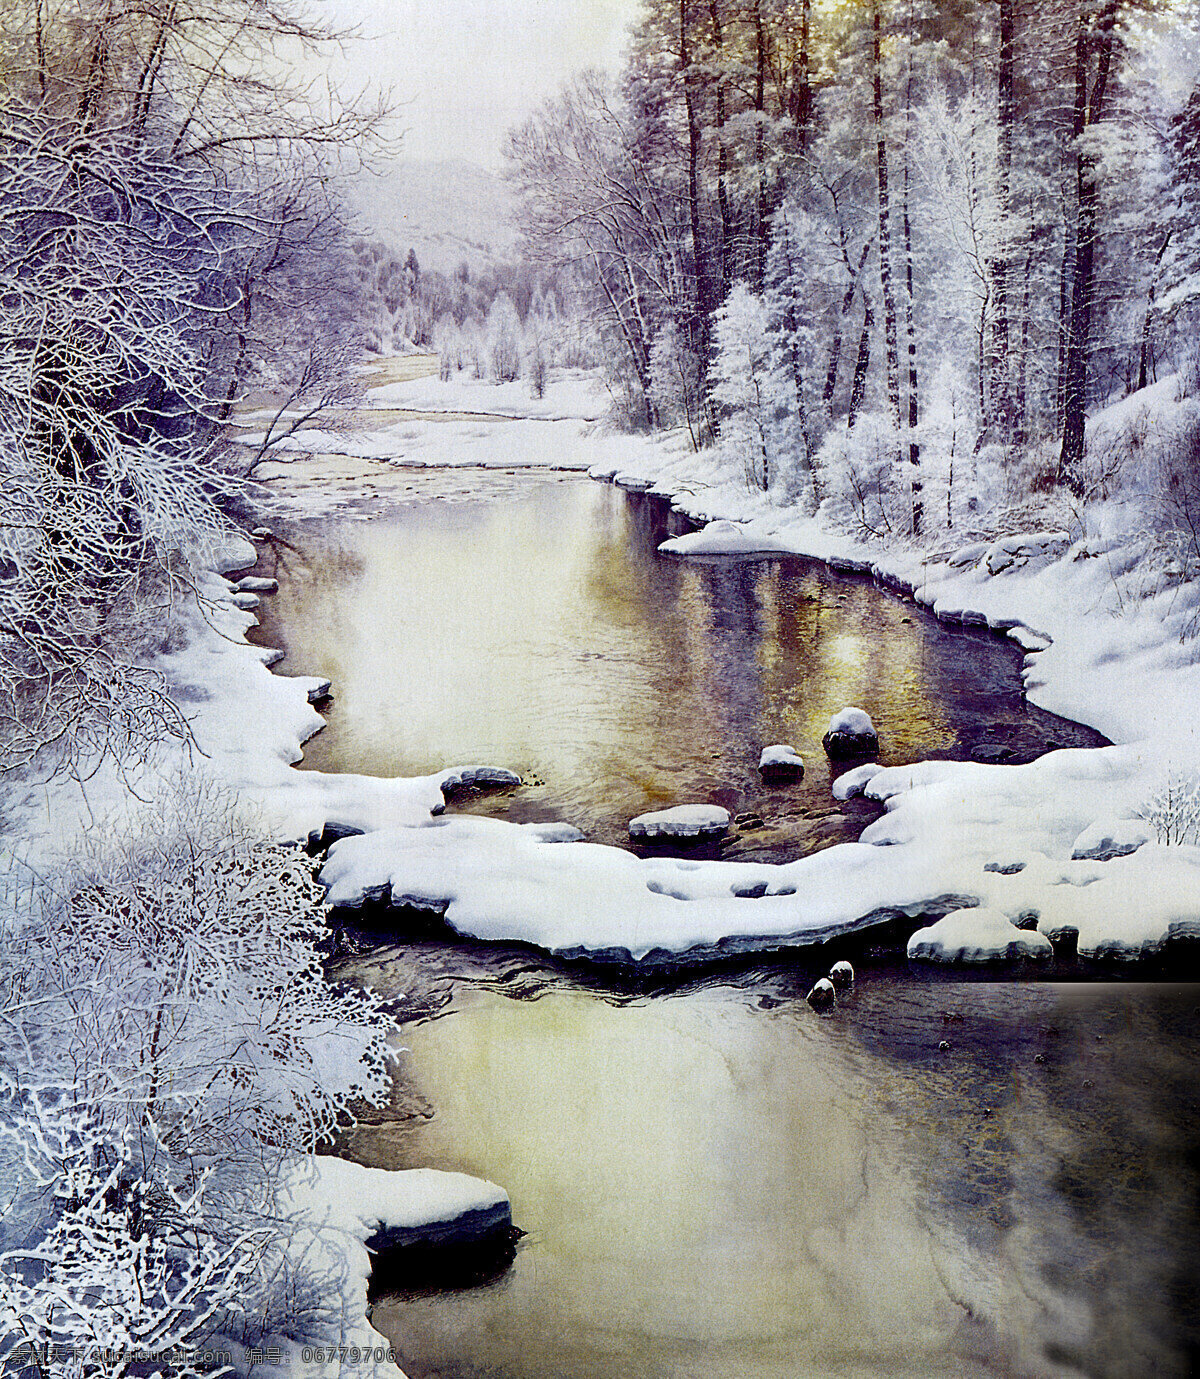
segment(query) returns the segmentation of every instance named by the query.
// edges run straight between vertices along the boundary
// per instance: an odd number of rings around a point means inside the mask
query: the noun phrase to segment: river
[[[349,1138],[347,1151],[369,1163],[461,1169],[504,1184],[524,1236],[511,1269],[479,1287],[411,1291],[376,1301],[373,1317],[413,1379],[718,1379],[799,1379],[803,1376],[1187,1376],[1200,1355],[1195,1234],[1200,1017],[1191,987],[979,978],[869,959],[832,1015],[818,1016],[802,998],[828,959],[812,954],[631,986],[518,951],[424,940],[389,942],[345,969],[425,1012],[404,1029],[403,1075],[393,1109]],[[264,608],[263,640],[287,648],[286,670],[328,676],[336,687],[327,730],[306,749],[307,766],[406,775],[477,760],[519,769],[526,786],[464,805],[513,819],[566,818],[596,840],[622,844],[631,815],[667,803],[707,800],[762,819],[739,829],[725,855],[779,859],[856,835],[869,813],[834,807],[820,737],[832,711],[853,702],[873,713],[886,763],[985,752],[1021,762],[1055,745],[1097,745],[1098,735],[1029,707],[1020,696],[1020,657],[998,637],[945,629],[901,599],[801,560],[678,561],[655,553],[678,523],[658,501],[561,475],[412,475],[379,517],[301,523],[283,532],[279,595]],[[800,785],[766,787],[755,770],[761,745],[790,741],[809,763]]]

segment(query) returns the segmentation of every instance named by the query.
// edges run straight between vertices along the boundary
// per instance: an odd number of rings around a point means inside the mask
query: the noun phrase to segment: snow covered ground
[[[106,767],[84,784],[62,780],[10,789],[5,826],[15,857],[30,863],[70,842],[86,824],[121,830],[123,814],[165,782],[209,777],[236,793],[278,837],[299,838],[329,822],[364,831],[334,844],[323,874],[333,902],[350,906],[369,898],[441,912],[452,929],[487,940],[519,940],[561,953],[624,961],[691,961],[753,948],[817,942],[902,915],[932,920],[909,940],[910,956],[938,961],[1037,960],[1074,937],[1083,955],[1133,957],[1155,954],[1172,938],[1200,939],[1200,847],[1178,842],[1200,818],[1200,743],[1194,710],[1200,701],[1199,643],[1188,635],[1200,598],[1194,585],[1150,587],[1137,568],[1138,539],[1108,510],[1084,514],[1076,530],[1033,531],[933,552],[865,546],[748,490],[675,436],[654,441],[596,434],[587,422],[529,419],[519,422],[406,421],[424,454],[463,466],[522,451],[526,462],[587,461],[594,475],[669,494],[682,509],[712,525],[665,545],[664,558],[790,550],[877,578],[949,621],[1004,630],[1026,653],[1024,681],[1031,701],[1102,730],[1116,745],[1105,749],[1056,751],[1024,766],[937,762],[861,767],[838,778],[837,794],[865,793],[887,807],[860,839],[781,865],[650,857],[584,842],[569,823],[528,825],[443,813],[446,791],[481,768],[447,762],[443,772],[408,780],[295,771],[304,741],[324,725],[312,703],[323,682],[271,673],[272,656],[245,640],[255,615],[237,579],[257,558],[256,546],[242,539],[217,554],[203,584],[206,606],[188,611],[183,645],[156,659],[190,721],[196,743],[188,752],[166,745],[130,777]],[[368,1208],[343,1184],[322,1199],[340,1214],[337,1231],[312,1233],[311,1248],[327,1251],[343,1282],[344,1344],[378,1348],[363,1314],[366,1237],[382,1222],[403,1217],[408,1198],[371,1183]],[[430,379],[389,387],[388,403],[433,402]],[[579,404],[569,388],[556,398],[551,384],[549,408]],[[444,402],[475,406],[469,387]],[[398,1373],[385,1358],[379,1376]]]

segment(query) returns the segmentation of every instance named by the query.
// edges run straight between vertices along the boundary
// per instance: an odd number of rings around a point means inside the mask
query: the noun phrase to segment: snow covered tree
[[[0,1256],[0,1315],[5,1341],[126,1347],[152,1342],[185,1345],[249,1308],[278,1312],[271,1277],[252,1273],[264,1251],[277,1249],[276,1195],[288,1167],[348,1123],[356,1100],[379,1103],[390,1087],[389,1019],[371,995],[327,982],[315,944],[324,921],[323,899],[305,854],[261,839],[217,791],[166,795],[126,829],[123,841],[100,837],[16,899],[0,937],[0,1014],[7,1030],[0,1062],[0,1181],[19,1185],[7,1206]]]
[[[342,364],[315,311],[300,309],[284,335],[259,312],[266,281],[296,287],[301,259],[332,225],[319,188],[332,158],[376,127],[379,110],[316,104],[301,90],[261,71],[261,43],[315,45],[335,35],[272,6],[252,20],[240,0],[198,6],[163,0],[132,7],[80,0],[73,4],[8,7],[0,18],[0,465],[0,726],[5,767],[40,763],[85,774],[107,754],[138,757],[157,736],[187,732],[157,682],[138,666],[143,639],[186,576],[188,559],[221,525],[214,498],[231,485],[222,472],[219,429],[232,404],[255,379],[265,377],[302,398]]]
[[[719,411],[719,434],[722,451],[741,469],[749,486],[769,491],[777,477],[775,467],[777,455],[774,433],[781,405],[774,391],[777,379],[772,369],[772,343],[768,330],[768,314],[765,302],[743,283],[736,283],[715,317],[715,347],[710,394]]]

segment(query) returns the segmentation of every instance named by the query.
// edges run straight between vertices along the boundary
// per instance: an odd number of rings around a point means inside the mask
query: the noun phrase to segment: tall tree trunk
[[[39,86],[41,98],[45,100],[47,75],[44,30],[44,10],[45,0],[37,0],[35,14],[35,45],[38,69]]]
[[[753,264],[753,278],[755,290],[761,294],[764,285],[769,233],[769,219],[765,161],[765,98],[767,59],[766,35],[761,10],[761,0],[755,0],[753,14],[756,49],[756,68],[754,94],[755,128],[755,163],[757,178],[757,205],[755,246]]]
[[[802,155],[806,152],[810,136],[813,103],[811,79],[811,51],[810,42],[811,20],[811,0],[802,0],[797,89],[794,105],[794,120],[799,133],[799,151]]]
[[[688,38],[688,0],[679,0],[679,41],[678,58],[683,87],[688,139],[688,205],[694,290],[695,328],[699,356],[703,395],[707,406],[707,381],[710,358],[710,319],[714,305],[709,283],[701,222],[699,185],[699,165],[701,145],[701,134],[693,88],[694,80]]]
[[[723,33],[717,0],[710,0],[709,10],[712,24],[714,48],[718,70],[715,95],[715,124],[717,147],[717,181],[716,185],[719,216],[718,249],[715,278],[720,300],[723,301],[728,290],[729,270],[729,248],[731,241],[731,220],[727,185],[728,155],[724,132],[727,118],[725,81],[722,67]]]
[[[1144,312],[1141,333],[1138,376],[1135,390],[1140,390],[1146,387],[1148,382],[1151,321],[1157,289],[1157,274],[1172,237],[1172,231],[1168,230],[1156,254]]]
[[[891,417],[898,436],[901,427],[897,314],[891,260],[888,154],[883,119],[881,33],[882,25],[881,0],[872,0],[872,59],[873,115],[876,137],[879,233],[880,284],[884,313],[887,392]]]
[[[853,377],[847,419],[847,430],[853,431],[864,399],[870,360],[870,341],[874,326],[874,314],[869,296],[864,289],[862,294],[864,306],[864,316],[857,357]]]
[[[919,423],[919,404],[917,350],[914,319],[915,311],[912,239],[909,209],[909,165],[908,154],[909,138],[907,129],[911,112],[911,89],[906,92],[906,128],[902,204],[902,218],[906,276],[905,319],[908,371],[907,387],[908,395],[908,460],[910,477],[912,512],[912,534],[920,537],[924,523],[923,481],[920,460],[920,446],[916,436]],[[911,60],[908,81],[911,88]]]
[[[1021,335],[1020,354],[1017,370],[1014,412],[1014,440],[1017,445],[1023,445],[1028,438],[1028,390],[1029,356],[1031,346],[1032,274],[1034,243],[1034,230],[1031,215],[1025,256],[1021,316]]]
[[[133,123],[139,133],[143,132],[147,122],[159,71],[165,57],[168,36],[176,14],[176,0],[172,0],[161,13],[154,40],[143,67],[135,100]]]
[[[1096,76],[1088,93],[1089,37],[1086,15],[1081,8],[1076,41],[1076,89],[1073,126],[1076,179],[1075,245],[1071,276],[1070,316],[1067,328],[1063,381],[1063,430],[1058,479],[1078,485],[1085,447],[1087,369],[1089,361],[1099,194],[1096,155],[1081,136],[1103,118],[1105,93],[1112,61],[1118,0],[1108,0],[1100,18]]]
[[[831,407],[836,388],[846,320],[851,310],[857,286],[871,248],[869,239],[863,246],[856,269],[846,258],[849,274],[849,281],[842,300],[840,313],[836,324],[830,349],[822,398],[827,408]]]
[[[993,390],[995,410],[1003,441],[1011,442],[1017,422],[1014,417],[1010,346],[1012,273],[1011,206],[1012,151],[1015,120],[1014,78],[1015,74],[1015,0],[999,0],[999,58],[997,92],[997,201],[1000,225],[999,242],[995,268],[995,286],[994,349],[995,373]]]

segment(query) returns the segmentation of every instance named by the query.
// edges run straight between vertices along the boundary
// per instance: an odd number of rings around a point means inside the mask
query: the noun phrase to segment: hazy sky
[[[335,22],[360,25],[367,41],[355,44],[347,59],[351,83],[391,86],[399,106],[399,126],[405,131],[404,154],[421,159],[462,158],[496,168],[500,163],[499,148],[506,128],[526,115],[579,67],[594,65],[617,70],[624,47],[627,27],[639,10],[638,0],[325,0],[318,11]]]

